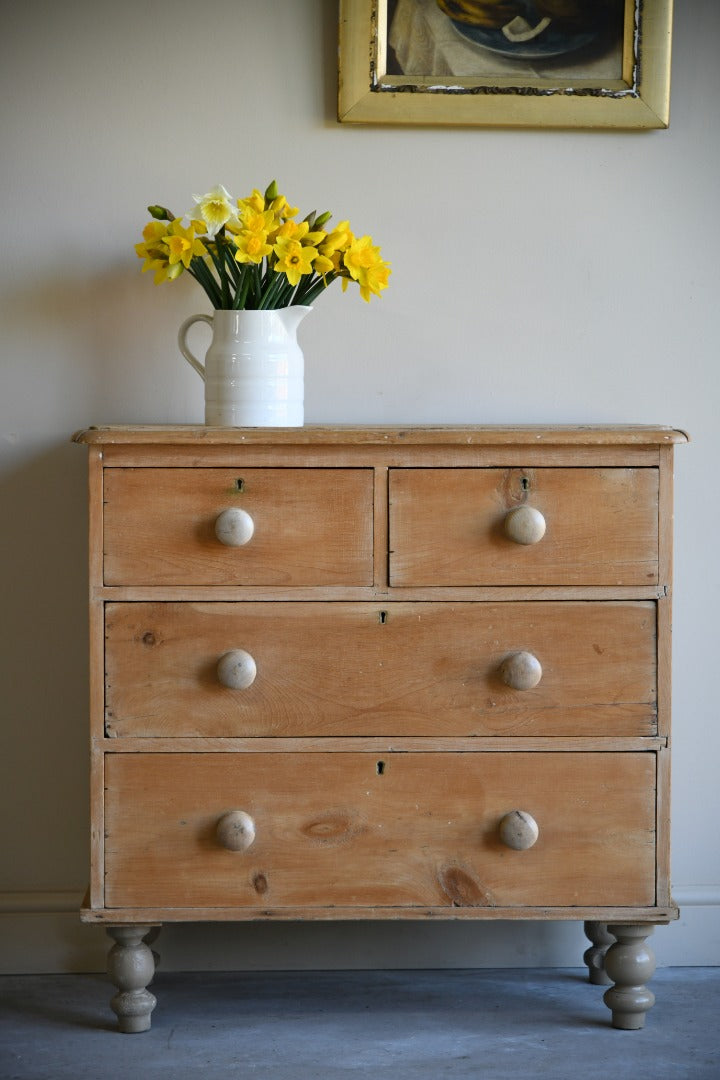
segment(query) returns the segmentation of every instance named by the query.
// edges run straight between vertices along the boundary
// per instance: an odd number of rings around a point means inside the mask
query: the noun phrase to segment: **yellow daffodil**
[[[169,254],[164,242],[168,232],[168,222],[164,221],[153,220],[146,225],[143,230],[144,242],[135,245],[136,255],[144,260],[142,268],[143,273],[150,271],[154,273],[155,284],[159,284],[166,280],[172,280],[182,272],[184,266],[170,267]]]
[[[280,237],[276,242],[273,249],[277,257],[277,261],[274,267],[274,271],[285,273],[291,285],[296,286],[299,282],[301,276],[312,273],[313,262],[318,253],[315,248],[303,245],[299,240],[291,237]]]
[[[373,245],[371,237],[366,235],[358,239],[354,239],[344,254],[343,259],[344,264],[351,278],[358,282],[362,298],[369,302],[371,294],[380,295],[381,290],[387,287],[390,270],[388,264],[384,263],[380,255],[380,248]]]
[[[275,224],[275,219],[272,212],[263,210],[261,212],[251,208],[246,208],[241,215],[242,230],[248,232],[258,234],[262,233],[267,234]]]
[[[385,263],[380,262],[366,269],[364,276],[364,280],[360,282],[360,293],[362,298],[368,303],[372,294],[380,296],[383,289],[387,287],[389,276],[391,272],[389,266]]]
[[[309,226],[307,222],[298,223],[291,220],[287,220],[277,228],[277,240],[284,239],[294,239],[300,241],[305,234],[309,231]]]
[[[279,195],[272,200],[269,207],[274,214],[280,219],[285,220],[295,217],[299,213],[299,208],[290,206],[284,196]]]
[[[254,189],[251,195],[244,199],[238,199],[237,204],[241,214],[246,210],[250,210],[256,213],[261,213],[266,210],[265,196],[256,189]]]
[[[300,242],[305,246],[310,246],[315,247],[325,240],[326,234],[322,231],[310,231],[310,225],[306,220],[299,223],[289,220],[283,223],[277,230],[275,240],[275,242],[292,239]]]
[[[327,236],[319,248],[322,254],[330,257],[334,252],[339,251],[343,252],[347,250],[353,242],[355,238],[349,226],[349,221],[346,220],[339,223]]]
[[[237,226],[237,209],[232,205],[230,193],[222,185],[218,185],[209,192],[203,196],[193,195],[193,199],[197,205],[188,216],[199,215],[207,227],[207,234],[211,239],[215,237],[219,230],[229,223]]]
[[[169,253],[169,263],[171,267],[181,262],[187,270],[193,257],[207,255],[207,250],[204,244],[195,237],[195,230],[192,223],[187,228],[182,225],[181,219],[175,219],[171,224],[167,235],[163,238],[163,242]]]
[[[353,279],[358,280],[364,271],[375,264],[379,258],[379,248],[373,246],[371,237],[366,235],[358,239],[354,239],[344,254],[344,263]]]
[[[337,261],[333,261],[333,259],[319,253],[313,263],[313,268],[315,272],[323,276],[335,271],[339,265],[339,258]]]
[[[253,232],[249,230],[243,230],[232,239],[236,246],[235,259],[242,264],[251,262],[257,264],[272,253],[273,248],[267,241],[267,234],[263,232]]]

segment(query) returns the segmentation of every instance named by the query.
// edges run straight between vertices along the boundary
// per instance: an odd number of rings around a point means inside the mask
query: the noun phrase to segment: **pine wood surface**
[[[655,733],[655,605],[651,603],[538,603],[506,604],[392,604],[387,605],[302,603],[269,604],[221,603],[108,604],[106,610],[106,732],[113,736],[517,735],[651,735]],[[251,686],[236,691],[219,684],[216,671],[218,659],[230,649],[243,649],[253,656],[259,673]],[[533,653],[543,666],[541,684],[530,690],[515,690],[503,683],[499,669],[507,656],[525,649]]]
[[[523,585],[546,584],[620,585],[658,582],[658,474],[656,469],[598,469],[568,468],[510,470],[474,469],[397,469],[390,474],[390,581],[392,585]],[[503,525],[507,512],[523,504],[539,510],[546,518],[547,532],[539,542],[529,545],[518,544],[504,536]]]
[[[265,904],[261,907],[199,906],[187,907],[163,905],[154,907],[142,906],[122,907],[84,906],[79,913],[82,922],[103,926],[197,922],[241,922],[270,921],[274,922],[376,920],[392,921],[419,920],[447,921],[480,920],[580,921],[585,920],[622,923],[644,923],[661,926],[679,917],[679,908],[672,901],[668,904],[620,907],[613,905],[596,906],[566,905],[558,907],[536,906],[485,907],[429,906],[345,906],[329,907],[305,906],[274,908]]]
[[[348,470],[278,469],[254,470],[182,469],[106,470],[104,490],[105,508],[105,544],[104,579],[107,584],[237,584],[282,586],[339,584],[366,585],[373,581],[373,472],[369,469]],[[247,510],[255,523],[255,534],[243,548],[225,547],[214,534],[216,517],[230,506]]]
[[[395,443],[406,445],[536,445],[540,444],[570,446],[605,445],[666,445],[689,440],[682,430],[660,425],[458,425],[386,426],[317,425],[308,424],[300,428],[219,428],[202,425],[100,425],[75,432],[73,441],[87,444],[184,445],[245,445],[266,444],[276,446],[315,444],[336,445],[351,443],[389,445]]]
[[[106,755],[106,907],[165,906],[430,906],[465,907],[654,904],[655,760],[652,754],[421,754],[390,756],[381,766],[373,754],[315,754],[282,757],[259,755]],[[256,839],[247,852],[229,852],[220,846],[214,833],[219,818],[232,809],[245,810],[255,821]],[[499,842],[498,825],[504,815],[519,807],[538,821],[541,837],[530,851],[514,852]]]

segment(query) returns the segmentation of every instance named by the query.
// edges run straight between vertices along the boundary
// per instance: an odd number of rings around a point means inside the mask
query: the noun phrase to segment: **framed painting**
[[[672,0],[340,0],[338,117],[341,122],[368,123],[636,129],[667,127],[669,118]]]

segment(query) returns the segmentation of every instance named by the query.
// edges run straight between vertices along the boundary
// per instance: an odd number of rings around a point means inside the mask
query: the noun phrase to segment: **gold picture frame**
[[[617,0],[616,25],[600,49],[580,48],[570,60],[554,57],[548,61],[499,55],[465,34],[483,33],[451,18],[447,11],[473,10],[473,4],[443,0],[340,0],[338,121],[369,124],[645,129],[668,127],[673,0]],[[516,6],[528,12],[536,9],[518,0]],[[525,21],[529,36],[537,32]]]

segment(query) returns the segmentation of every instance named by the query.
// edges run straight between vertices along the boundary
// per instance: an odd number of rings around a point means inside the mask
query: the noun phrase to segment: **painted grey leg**
[[[145,988],[152,980],[154,973],[153,953],[143,939],[153,928],[149,926],[120,925],[108,928],[108,933],[117,943],[111,948],[108,958],[108,973],[111,980],[118,989],[118,993],[112,998],[111,1006],[118,1018],[118,1031],[125,1033],[136,1033],[149,1030],[151,1025],[151,1014],[156,1004],[156,998]]]
[[[154,964],[154,973],[156,973],[160,963],[160,955],[153,947],[153,946],[159,935],[162,927],[158,925],[151,928],[149,932],[143,937],[144,943],[151,948]]]
[[[654,994],[645,985],[655,970],[655,958],[651,949],[645,944],[645,939],[653,932],[653,927],[645,924],[619,925],[613,924],[608,926],[608,930],[618,941],[608,949],[605,959],[605,970],[615,985],[604,993],[605,1004],[612,1010],[612,1026],[625,1030],[636,1030],[644,1026],[646,1012],[651,1008],[655,1000]]]
[[[589,970],[589,983],[596,985],[610,985],[612,981],[607,975],[604,965],[605,957],[608,947],[614,943],[616,939],[608,931],[607,924],[594,921],[584,921],[584,931],[586,936],[593,944],[583,953],[583,958]]]

